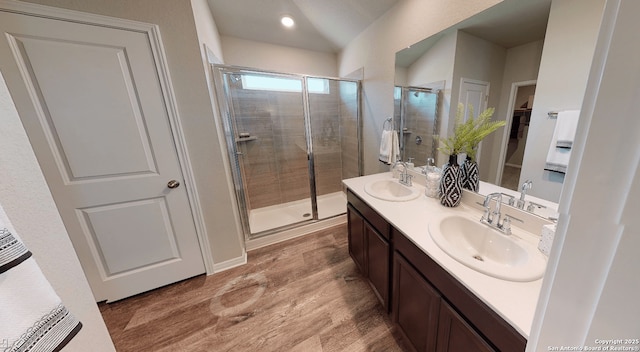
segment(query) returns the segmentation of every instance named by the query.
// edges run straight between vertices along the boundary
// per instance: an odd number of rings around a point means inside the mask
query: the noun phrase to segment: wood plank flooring
[[[118,351],[160,351],[261,351],[327,352],[340,351],[406,351],[401,337],[393,332],[391,323],[365,279],[360,275],[348,254],[346,224],[253,251],[248,254],[248,264],[214,275],[197,277],[114,303],[100,303],[99,307]]]

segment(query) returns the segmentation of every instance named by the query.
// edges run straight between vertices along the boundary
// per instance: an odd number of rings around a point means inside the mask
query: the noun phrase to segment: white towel
[[[0,335],[3,351],[15,352],[28,351],[55,351],[60,349],[74,337],[83,325],[67,310],[43,274],[28,250],[17,237],[6,228],[0,230],[0,307]]]
[[[379,160],[387,164],[391,164],[395,163],[398,159],[399,155],[399,140],[397,131],[393,130],[383,130],[382,133],[380,147],[379,156]]]
[[[554,132],[547,156],[545,166],[545,170],[563,173],[566,173],[567,168],[570,158],[572,144],[575,136],[580,110],[573,110],[560,112],[559,111]]]
[[[581,110],[573,110],[560,112],[558,114],[556,125],[554,132],[555,145],[559,148],[571,148],[576,132],[580,111]]]

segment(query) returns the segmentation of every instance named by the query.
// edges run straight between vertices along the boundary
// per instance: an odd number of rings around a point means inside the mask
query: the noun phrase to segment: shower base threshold
[[[311,200],[308,198],[300,200],[251,210],[249,216],[249,222],[251,233],[254,234],[286,226],[311,219]],[[326,219],[346,212],[346,205],[347,201],[344,192],[340,191],[317,197],[319,219]]]

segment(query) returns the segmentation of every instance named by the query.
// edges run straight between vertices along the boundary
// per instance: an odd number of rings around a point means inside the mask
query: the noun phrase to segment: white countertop
[[[364,191],[365,184],[375,180],[391,178],[391,173],[382,173],[343,180],[345,185],[375,210],[423,251],[517,330],[521,334],[528,339],[542,283],[542,279],[530,282],[512,282],[491,277],[476,271],[460,263],[441,250],[432,239],[428,232],[428,226],[429,220],[440,214],[447,212],[474,211],[463,203],[460,207],[448,208],[441,205],[437,199],[424,196],[424,187],[415,182],[413,187],[418,188],[422,195],[414,200],[403,202],[394,202],[377,199]],[[531,241],[537,241],[536,237],[528,233]]]

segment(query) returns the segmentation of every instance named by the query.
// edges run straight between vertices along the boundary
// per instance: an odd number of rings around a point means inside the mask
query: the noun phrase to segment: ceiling
[[[337,53],[369,26],[395,5],[402,0],[208,0],[215,22],[221,35],[261,42],[323,52]],[[441,37],[448,31],[458,29],[508,48],[544,38],[551,0],[524,1],[520,0],[506,0],[440,33]],[[297,23],[293,29],[284,28],[280,23],[280,17],[286,14],[292,16]],[[399,66],[406,66],[417,59],[404,51],[397,58]],[[426,50],[440,37],[436,35],[411,47],[421,46]],[[414,49],[412,55],[422,55]]]
[[[249,40],[304,49],[324,52],[337,53],[372,23],[401,0],[207,0],[220,34]],[[286,29],[280,23],[280,17],[286,14],[292,16],[296,22],[294,29]]]

